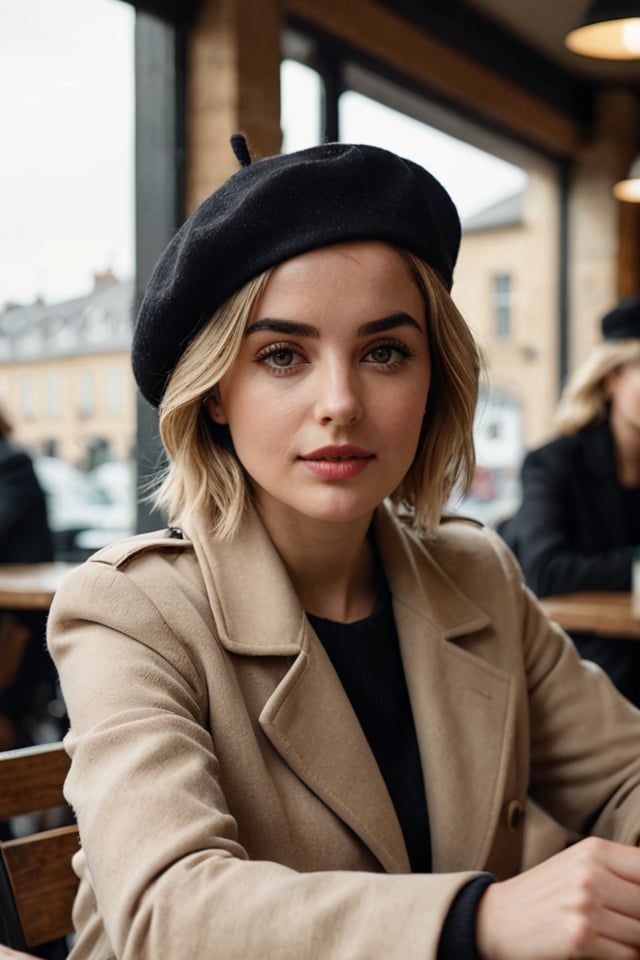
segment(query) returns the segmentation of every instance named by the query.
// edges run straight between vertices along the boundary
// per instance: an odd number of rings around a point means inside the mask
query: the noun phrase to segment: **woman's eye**
[[[274,345],[260,352],[257,357],[258,361],[273,370],[286,370],[297,366],[304,362],[304,359],[297,350],[292,347]]]
[[[382,363],[387,363],[391,360],[393,352],[393,348],[386,346],[378,347],[371,351],[370,355],[375,362]]]
[[[288,366],[293,362],[294,356],[293,351],[281,349],[273,352],[266,359],[275,366],[284,367]]]
[[[411,356],[411,352],[406,348],[399,345],[389,344],[381,344],[368,351],[365,358],[369,362],[383,365],[387,365],[401,362]]]

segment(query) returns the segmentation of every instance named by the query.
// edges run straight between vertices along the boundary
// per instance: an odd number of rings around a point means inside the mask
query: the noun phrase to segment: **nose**
[[[336,363],[327,366],[319,372],[315,411],[316,420],[323,425],[334,424],[340,426],[347,426],[356,423],[363,416],[363,407],[356,375],[348,365]]]

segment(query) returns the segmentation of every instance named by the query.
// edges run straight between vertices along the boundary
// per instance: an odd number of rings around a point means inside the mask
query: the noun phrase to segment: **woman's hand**
[[[640,959],[640,849],[593,837],[578,843],[514,878],[490,885],[481,899],[477,912],[476,933],[478,951],[483,960],[635,960]]]

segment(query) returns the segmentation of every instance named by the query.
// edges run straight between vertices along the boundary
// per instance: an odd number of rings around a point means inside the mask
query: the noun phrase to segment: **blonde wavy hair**
[[[252,495],[251,482],[233,452],[227,430],[211,423],[205,403],[237,358],[251,310],[264,289],[272,271],[267,271],[250,282],[218,309],[186,349],[169,380],[160,409],[160,434],[170,462],[153,500],[172,522],[183,522],[208,505],[212,518],[212,534],[219,539],[230,539],[235,534]],[[468,491],[475,467],[473,424],[481,367],[480,355],[472,334],[435,271],[416,256],[404,250],[399,250],[424,298],[427,310],[427,325],[432,367],[430,388],[420,444],[413,463],[400,485],[391,495],[392,502],[409,510],[415,527],[424,536],[433,534],[453,488]]]
[[[617,368],[627,364],[640,361],[640,339],[622,339],[604,341],[596,346],[583,364],[575,370],[566,383],[552,421],[554,435],[569,435],[607,420],[609,412],[609,399],[607,395],[606,384],[607,375]]]

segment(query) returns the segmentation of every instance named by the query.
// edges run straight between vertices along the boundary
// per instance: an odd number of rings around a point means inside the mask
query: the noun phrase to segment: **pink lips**
[[[370,451],[351,444],[326,446],[313,451],[299,458],[306,468],[315,475],[327,479],[348,479],[361,473],[374,458],[374,454]]]

